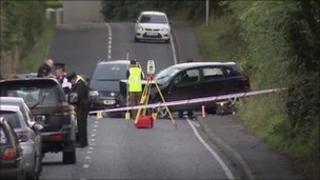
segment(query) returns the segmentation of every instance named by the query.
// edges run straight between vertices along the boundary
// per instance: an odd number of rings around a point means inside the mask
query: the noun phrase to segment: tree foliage
[[[283,101],[287,108],[287,131],[293,139],[296,138],[303,139],[314,151],[319,156],[318,150],[319,146],[320,94],[320,50],[320,5],[319,1],[307,0],[303,1],[229,1],[225,2],[230,8],[225,12],[233,16],[236,22],[234,26],[237,27],[233,33],[239,34],[245,45],[239,53],[238,57],[250,73],[250,76],[254,82],[255,88],[276,87],[288,87],[288,95]]]
[[[45,6],[44,1],[24,1],[1,1],[2,10],[1,13],[1,29],[2,33],[1,42],[2,51],[11,51],[15,47],[19,47],[22,51],[24,53],[31,49],[38,37],[41,33],[43,29],[44,16],[45,10]]]
[[[132,20],[136,18],[141,11],[154,10],[167,12],[168,16],[173,17],[178,15],[182,12],[186,13],[186,19],[192,20],[198,18],[199,16],[204,17],[205,13],[205,0],[170,0],[172,1],[166,0],[167,1],[159,0],[141,0],[137,1],[127,0],[103,0],[103,8],[102,12],[104,15],[106,21],[119,21]],[[210,8],[214,8],[218,7],[220,0],[211,1]],[[216,11],[219,12],[221,11]]]

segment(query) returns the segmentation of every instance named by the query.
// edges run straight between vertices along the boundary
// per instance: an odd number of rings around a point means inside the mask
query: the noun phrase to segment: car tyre
[[[63,164],[75,164],[76,162],[76,150],[75,145],[73,142],[72,145],[69,145],[74,147],[69,148],[72,150],[64,150],[63,153]]]

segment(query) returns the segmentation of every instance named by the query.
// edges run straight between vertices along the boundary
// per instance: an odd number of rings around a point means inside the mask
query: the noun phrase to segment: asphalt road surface
[[[169,120],[157,120],[153,129],[136,129],[131,121],[123,119],[107,118],[97,119],[91,116],[88,120],[88,126],[89,146],[85,148],[77,148],[77,163],[73,165],[65,165],[61,163],[62,156],[61,152],[56,154],[52,153],[46,154],[43,160],[43,170],[40,179],[162,179],[232,179],[237,174],[229,164],[228,166],[228,160],[222,157],[215,146],[206,142],[206,138],[202,133],[198,134],[197,125],[197,121],[183,120],[177,120],[178,129],[174,128]],[[66,63],[68,70],[89,74],[91,73],[96,62],[101,58],[107,60],[134,58],[140,61],[144,67],[148,59],[154,59],[158,71],[174,63],[174,58],[171,44],[161,43],[148,43],[144,42],[138,43],[133,42],[133,24],[129,23],[112,23],[108,25],[104,24],[98,24],[78,25],[59,28],[56,33],[55,39],[50,49],[49,55],[55,60]]]

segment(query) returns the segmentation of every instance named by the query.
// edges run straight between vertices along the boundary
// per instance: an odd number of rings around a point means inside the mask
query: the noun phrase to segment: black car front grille
[[[159,33],[156,35],[148,35],[146,32],[145,34],[144,32],[143,37],[148,38],[161,38],[162,37]]]

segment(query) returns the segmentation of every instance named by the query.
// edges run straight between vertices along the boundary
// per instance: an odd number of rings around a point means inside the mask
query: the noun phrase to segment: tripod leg
[[[169,108],[167,108],[169,107],[165,105],[166,111],[168,112],[170,119],[172,122],[174,127],[177,128],[177,125],[174,119],[173,118],[172,114]],[[158,92],[160,96],[163,103],[166,103],[163,95],[160,88],[155,80],[155,84]]]

